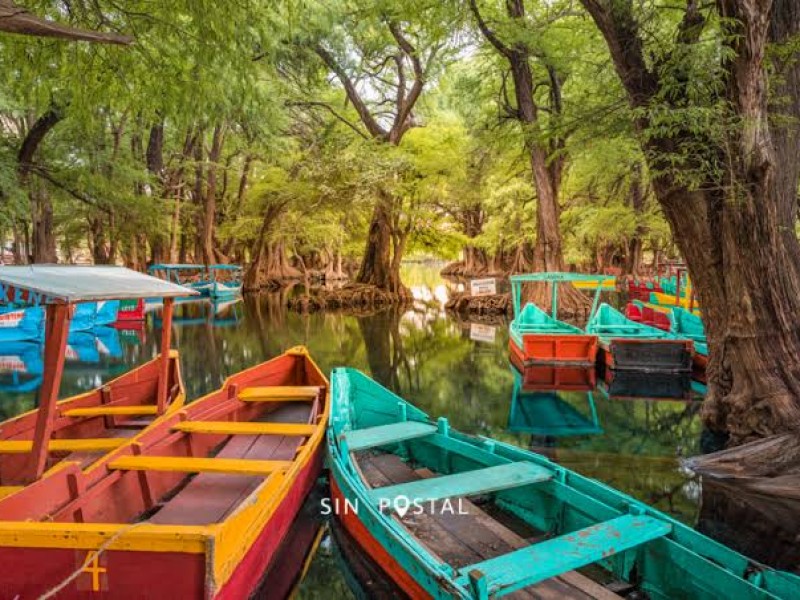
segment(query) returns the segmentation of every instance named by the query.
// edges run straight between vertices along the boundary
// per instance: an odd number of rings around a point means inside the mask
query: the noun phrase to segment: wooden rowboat
[[[513,598],[618,598],[629,594],[649,598],[740,599],[800,597],[800,577],[760,565],[632,498],[560,466],[535,453],[489,439],[471,437],[452,430],[444,417],[433,423],[427,415],[355,370],[335,369],[332,376],[332,413],[328,436],[332,495],[339,520],[350,535],[411,598],[457,598],[481,600],[513,594]],[[608,587],[575,570],[591,565]]]
[[[0,422],[0,498],[11,496],[40,480],[47,470],[58,471],[65,460],[78,471],[124,443],[157,417],[181,406],[184,400],[184,392],[176,353],[170,350],[170,326],[164,329],[160,356],[97,389],[58,402],[58,393],[64,362],[71,356],[82,358],[69,344],[80,342],[74,338],[87,336],[92,358],[100,351],[115,352],[115,330],[106,331],[113,336],[104,343],[93,335],[72,332],[71,321],[75,314],[96,314],[103,305],[115,305],[117,297],[128,297],[132,289],[140,289],[165,298],[165,316],[170,319],[173,296],[186,293],[185,289],[129,270],[115,267],[81,267],[34,265],[23,267],[0,267],[0,285],[7,296],[36,298],[37,303],[46,310],[42,375],[37,409]],[[97,328],[98,335],[108,328]]]
[[[150,598],[247,598],[256,588],[320,472],[328,407],[327,380],[303,348],[296,348],[276,358],[231,376],[218,390],[158,419],[140,434],[82,472],[74,462],[65,461],[35,483],[0,500],[0,597],[37,597],[59,588],[58,598],[83,598],[92,591],[117,599]]]
[[[525,275],[515,275],[510,278],[514,311],[514,318],[509,327],[509,349],[515,360],[524,367],[540,364],[594,365],[598,348],[597,336],[583,331],[577,327],[557,319],[558,311],[558,284],[563,282],[574,283],[592,283],[596,285],[595,300],[596,307],[603,283],[614,282],[614,277],[593,276],[570,273],[547,272]],[[552,291],[552,314],[547,313],[534,304],[529,302],[522,306],[522,289],[524,284],[550,284]]]
[[[692,341],[662,330],[632,321],[611,306],[602,304],[586,325],[586,332],[598,336],[601,360],[606,367],[612,369],[626,369],[668,372],[690,371],[692,363]]]

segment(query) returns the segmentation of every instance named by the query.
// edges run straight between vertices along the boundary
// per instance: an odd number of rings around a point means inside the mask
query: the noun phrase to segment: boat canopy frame
[[[31,482],[39,479],[46,469],[50,438],[55,428],[56,408],[63,371],[68,333],[76,304],[82,303],[156,296],[164,299],[164,310],[157,396],[157,414],[163,414],[167,406],[172,316],[175,297],[198,295],[197,291],[122,267],[110,266],[37,265],[0,267],[0,303],[13,302],[23,299],[27,303],[35,302],[45,306],[44,375],[40,390],[36,421],[27,477]]]
[[[173,272],[178,273],[182,271],[191,272],[195,272],[202,271],[206,273],[210,281],[216,281],[215,272],[220,271],[227,271],[244,272],[243,266],[236,264],[216,264],[210,265],[186,263],[179,264],[161,263],[152,265],[148,269],[148,273],[154,273],[158,271],[163,271],[167,273]],[[171,281],[168,275],[167,281]]]
[[[512,298],[514,317],[520,316],[521,308],[522,287],[526,283],[540,282],[545,283],[550,283],[552,296],[551,307],[551,316],[557,319],[558,309],[558,284],[576,282],[597,282],[598,286],[595,292],[589,318],[594,315],[599,305],[599,299],[603,284],[611,281],[615,281],[616,277],[606,275],[563,272],[540,272],[536,273],[513,275],[509,278],[512,289]]]

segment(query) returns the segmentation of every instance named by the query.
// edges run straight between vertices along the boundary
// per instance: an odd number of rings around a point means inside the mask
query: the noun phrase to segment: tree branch
[[[373,116],[358,92],[349,76],[328,51],[319,44],[315,44],[314,50],[327,66],[337,77],[344,87],[348,99],[352,103],[362,122],[372,137],[383,139],[388,138],[388,132],[380,126]]]
[[[504,44],[500,40],[492,30],[488,26],[482,17],[477,6],[476,0],[469,0],[470,8],[475,18],[479,28],[484,36],[495,48],[499,53],[507,58],[510,58],[512,51]]]
[[[369,140],[370,138],[353,123],[340,114],[328,104],[324,102],[314,101],[288,101],[284,104],[288,107],[317,107],[326,109],[329,112],[338,120],[346,125],[361,137],[364,139]]]

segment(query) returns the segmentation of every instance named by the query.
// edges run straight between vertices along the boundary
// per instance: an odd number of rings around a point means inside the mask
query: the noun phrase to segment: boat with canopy
[[[196,264],[156,264],[149,267],[148,272],[152,275],[168,281],[195,289],[203,295],[213,298],[229,298],[240,294],[242,289],[242,277],[243,271],[241,265],[219,264],[212,265]]]
[[[38,408],[0,422],[0,498],[13,495],[44,476],[48,472],[61,470],[65,460],[78,472],[146,427],[156,417],[180,406],[185,398],[176,352],[170,350],[170,322],[174,297],[195,292],[121,267],[32,265],[0,267],[0,282],[7,293],[30,298],[35,295],[46,313],[43,355],[43,373],[39,389]],[[60,401],[58,397],[62,372],[69,353],[70,323],[81,304],[136,297],[142,294],[163,296],[165,320],[159,356],[97,389]],[[96,343],[92,337],[91,346],[97,351]]]
[[[257,589],[263,573],[273,568],[290,527],[321,472],[329,406],[328,381],[304,349],[300,347],[230,376],[219,389],[161,417],[84,470],[73,460],[66,460],[31,485],[0,500],[0,594],[30,598],[57,593],[59,598],[84,598],[93,594],[118,599],[249,598]]]
[[[526,367],[535,364],[550,364],[555,363],[581,365],[594,365],[597,353],[597,335],[586,332],[571,324],[558,320],[558,287],[560,283],[592,283],[596,284],[592,310],[593,314],[599,301],[599,297],[604,285],[615,280],[612,276],[578,274],[578,273],[544,272],[531,274],[515,275],[510,277],[514,317],[509,327],[510,336],[509,343],[510,352],[516,356],[516,360]],[[531,283],[549,284],[551,291],[551,315],[531,302],[526,302],[523,307],[522,295],[524,286]]]

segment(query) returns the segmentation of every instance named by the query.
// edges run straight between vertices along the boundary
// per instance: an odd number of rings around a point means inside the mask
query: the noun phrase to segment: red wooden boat
[[[143,321],[145,317],[145,302],[144,298],[139,298],[137,299],[130,299],[121,301],[117,317],[117,322]]]
[[[85,267],[35,265],[22,267],[0,267],[0,286],[13,294],[36,296],[39,304],[46,306],[46,321],[43,376],[38,408],[0,423],[0,498],[12,495],[43,476],[48,469],[57,470],[65,459],[78,471],[124,443],[158,417],[181,406],[184,400],[184,391],[180,373],[177,353],[170,350],[170,327],[164,327],[160,356],[97,389],[57,402],[59,387],[67,348],[67,337],[75,305],[84,302],[96,302],[128,297],[133,289],[165,297],[165,317],[170,320],[173,297],[185,295],[187,289],[129,270],[116,267]]]
[[[34,598],[58,589],[58,598],[84,598],[94,593],[117,599],[150,598],[248,598],[270,565],[290,526],[322,469],[324,435],[329,410],[328,382],[303,348],[295,348],[276,358],[231,376],[219,390],[164,416],[121,447],[83,471],[74,463],[66,461],[35,483],[0,500],[0,598]]]

